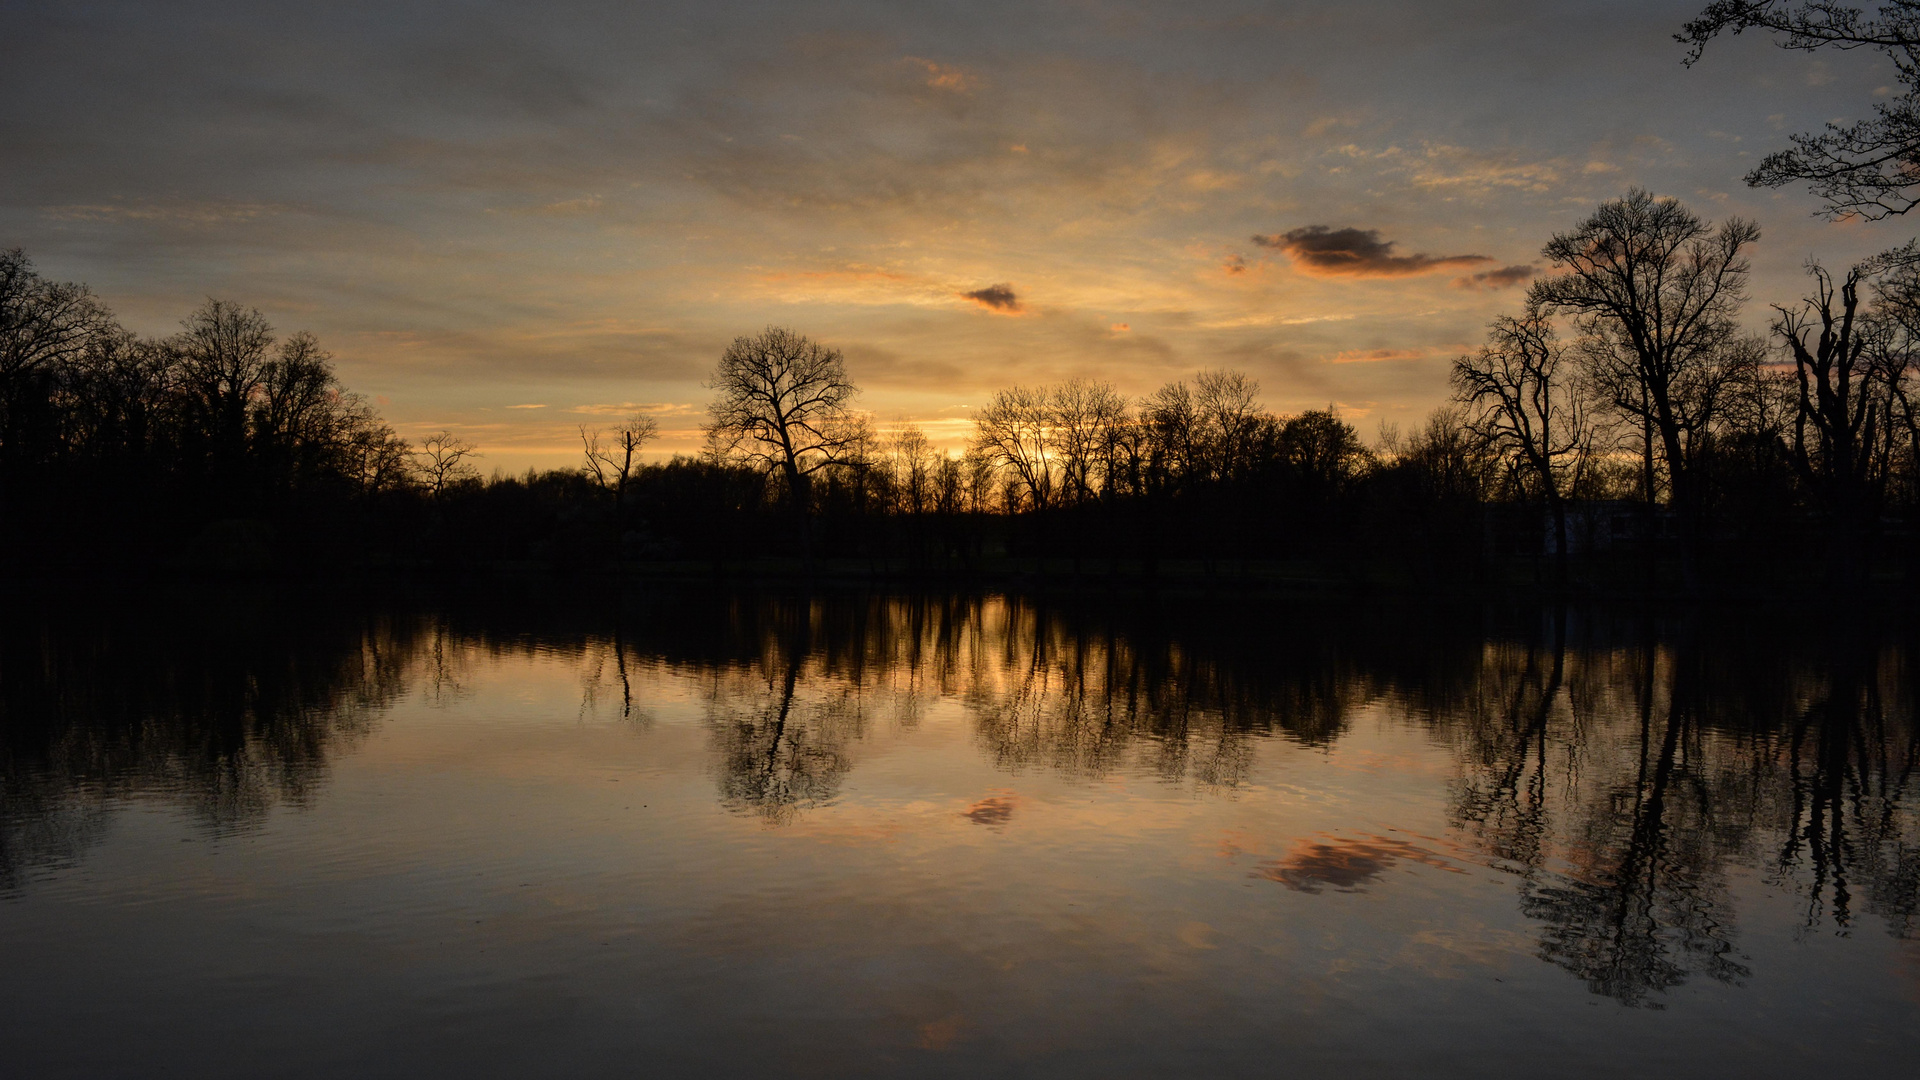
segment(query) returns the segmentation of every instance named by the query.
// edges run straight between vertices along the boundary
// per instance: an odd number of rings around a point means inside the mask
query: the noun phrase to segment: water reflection
[[[1657,1005],[1654,996],[1696,975],[1733,983],[1751,974],[1737,957],[1737,912],[1729,898],[1729,875],[1749,868],[1806,897],[1802,928],[1848,930],[1855,922],[1855,889],[1894,936],[1908,936],[1916,888],[1914,857],[1920,822],[1907,791],[1917,750],[1905,650],[1851,631],[1792,643],[1734,622],[1633,628],[1586,624],[1570,645],[1566,615],[1538,640],[1490,644],[1469,707],[1437,719],[1461,759],[1454,818],[1497,863],[1521,877],[1523,911],[1543,924],[1539,955],[1584,979],[1592,990],[1627,1003]]]
[[[320,798],[330,762],[376,729],[384,709],[408,692],[441,707],[462,702],[476,674],[505,657],[547,654],[577,666],[583,716],[618,718],[642,738],[663,685],[691,691],[719,803],[777,830],[838,799],[882,732],[912,732],[935,707],[961,709],[983,756],[1009,778],[1034,769],[1081,782],[1129,774],[1192,787],[1201,798],[1227,798],[1262,779],[1263,746],[1311,756],[1343,744],[1364,716],[1422,732],[1451,756],[1447,837],[1352,829],[1297,838],[1253,874],[1331,905],[1344,893],[1386,889],[1403,869],[1462,875],[1481,866],[1510,874],[1541,957],[1623,1004],[1658,1006],[1665,992],[1694,978],[1737,984],[1746,978],[1735,883],[1749,878],[1801,897],[1803,933],[1913,932],[1920,893],[1920,821],[1910,785],[1919,757],[1907,636],[1857,625],[1822,631],[1748,614],[1661,620],[1595,613],[1171,602],[1055,604],[1029,598],[834,595],[823,597],[683,592],[594,605],[571,602],[440,605],[409,613],[321,604],[46,606],[0,630],[0,886],[19,889],[35,868],[71,864],[105,833],[118,801],[154,797],[188,808],[212,830],[245,828],[272,808]],[[1024,819],[1020,796],[1000,790],[977,796],[960,814],[995,834]]]
[[[0,887],[15,887],[35,865],[70,863],[105,834],[113,801],[132,795],[158,797],[185,808],[215,831],[246,828],[279,803],[301,804],[316,796],[331,757],[367,734],[383,707],[405,691],[422,634],[416,621],[319,607],[293,611],[252,603],[216,605],[136,604],[37,605],[32,616],[0,620]]]
[[[1316,893],[1328,886],[1341,891],[1357,891],[1399,862],[1413,862],[1456,873],[1466,872],[1438,853],[1400,838],[1373,835],[1357,837],[1318,837],[1301,839],[1286,857],[1259,867],[1254,874],[1301,892]]]

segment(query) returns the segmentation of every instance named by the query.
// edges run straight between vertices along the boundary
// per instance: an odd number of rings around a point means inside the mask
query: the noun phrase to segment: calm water
[[[4,1076],[851,1075],[1217,1076],[1800,1075],[1825,1068],[1905,1076],[1920,1049],[1920,804],[1911,647],[1903,631],[1750,611],[1709,618],[1180,600],[1048,605],[1025,598],[794,597],[707,593],[452,608],[321,601],[16,601],[0,631],[0,1068]]]

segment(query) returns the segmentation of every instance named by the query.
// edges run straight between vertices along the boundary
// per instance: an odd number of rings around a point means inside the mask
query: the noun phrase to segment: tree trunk
[[[812,545],[809,488],[809,477],[790,464],[787,469],[790,496],[795,515],[804,571],[808,577],[812,577],[815,569]]]
[[[1564,592],[1568,586],[1569,578],[1569,560],[1567,518],[1565,499],[1560,496],[1557,490],[1549,489],[1550,506],[1554,521],[1556,547],[1554,573],[1556,590]]]

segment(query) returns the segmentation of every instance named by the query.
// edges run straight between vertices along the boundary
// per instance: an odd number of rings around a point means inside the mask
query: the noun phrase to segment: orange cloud
[[[978,83],[978,79],[964,69],[939,63],[919,57],[906,57],[908,61],[922,66],[927,72],[926,85],[932,88],[963,93],[973,89]]]

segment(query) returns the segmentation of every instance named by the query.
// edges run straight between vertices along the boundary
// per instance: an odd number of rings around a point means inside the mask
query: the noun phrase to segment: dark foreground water
[[[0,639],[0,1076],[52,1076],[1727,1076],[1912,1075],[1920,1046],[1920,780],[1912,648],[1901,629],[1760,610],[1689,616],[1181,600],[1054,604],[1019,598],[785,597],[708,593],[447,608],[324,601],[12,601]]]

